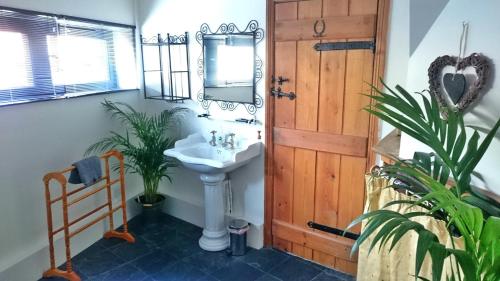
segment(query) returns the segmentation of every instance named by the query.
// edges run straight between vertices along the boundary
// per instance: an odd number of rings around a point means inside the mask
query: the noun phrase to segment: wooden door
[[[300,1],[268,0],[268,17],[269,49],[268,64],[269,76],[274,75],[274,81],[269,82],[269,87],[279,88],[284,93],[296,93],[296,99],[270,97],[267,107],[266,215],[266,241],[275,247],[354,275],[356,271],[356,256],[351,257],[350,252],[353,240],[310,228],[308,222],[344,230],[352,220],[362,213],[365,196],[364,187],[364,173],[373,161],[369,149],[376,133],[375,121],[362,109],[371,102],[363,93],[370,93],[370,83],[382,74],[383,48],[376,46],[377,53],[372,49],[351,49],[318,51],[313,47],[318,43],[362,41],[371,42],[384,38],[380,18],[380,9],[387,10],[387,0],[314,0]],[[360,228],[356,227],[351,231],[359,232]],[[285,81],[276,81],[281,76]]]

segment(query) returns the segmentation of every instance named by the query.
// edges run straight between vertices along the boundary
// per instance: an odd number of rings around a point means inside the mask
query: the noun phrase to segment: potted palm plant
[[[404,189],[412,193],[412,199],[389,202],[386,207],[393,205],[421,206],[425,211],[410,211],[404,214],[386,209],[382,209],[365,213],[351,223],[351,227],[363,221],[366,222],[364,229],[353,248],[353,252],[370,237],[370,252],[377,244],[382,246],[389,244],[389,252],[407,232],[415,232],[418,236],[415,266],[415,279],[427,280],[418,276],[426,255],[430,254],[432,265],[432,280],[437,281],[442,279],[444,263],[449,261],[452,272],[447,274],[446,280],[480,280],[489,281],[500,280],[500,204],[472,187],[471,180],[475,168],[490,145],[500,126],[500,119],[483,138],[474,128],[467,128],[464,124],[463,114],[450,107],[440,108],[434,96],[421,93],[421,103],[399,85],[394,91],[384,84],[389,93],[373,88],[377,94],[368,96],[375,102],[366,108],[367,111],[428,146],[433,151],[429,153],[416,152],[413,159],[403,160],[395,159],[396,164],[384,166],[381,171],[383,175],[398,180],[393,182],[392,187]],[[436,235],[411,218],[428,216],[445,221],[450,236],[462,240],[463,247],[447,246],[441,243]]]
[[[136,111],[133,107],[125,103],[117,102],[113,102],[105,100],[102,104],[107,112],[111,113],[111,117],[118,120],[126,127],[125,132],[121,134],[114,131],[111,131],[109,136],[103,138],[89,147],[85,154],[89,154],[114,149],[121,151],[125,158],[125,168],[127,172],[139,174],[143,178],[144,191],[136,200],[143,208],[143,212],[150,213],[160,209],[165,199],[164,196],[158,193],[158,187],[161,180],[166,177],[171,182],[171,178],[168,174],[169,169],[176,166],[176,162],[173,159],[167,158],[163,155],[164,150],[172,147],[175,142],[175,138],[167,134],[172,125],[174,120],[185,108],[174,108],[165,110],[159,114],[150,116],[145,113]]]

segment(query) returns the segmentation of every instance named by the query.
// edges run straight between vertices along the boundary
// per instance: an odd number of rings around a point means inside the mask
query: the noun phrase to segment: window
[[[53,77],[54,85],[82,84],[94,82],[104,82],[109,80],[107,42],[102,39],[83,36],[67,35],[61,36],[48,36],[48,50],[51,68],[51,73]]]
[[[134,27],[110,23],[100,22],[76,18],[51,15],[0,7],[0,75],[0,106],[42,100],[58,99],[91,94],[133,89],[137,89],[134,38]]]
[[[28,52],[27,41],[26,37],[23,33],[16,32],[0,31],[0,56],[1,67],[0,68],[0,89],[3,90],[13,88],[19,88],[32,86],[32,73],[29,67],[30,63],[30,56]]]

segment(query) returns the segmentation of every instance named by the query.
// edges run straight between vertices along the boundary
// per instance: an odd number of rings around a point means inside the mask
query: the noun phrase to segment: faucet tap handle
[[[217,131],[213,130],[210,132],[212,135],[212,137],[209,143],[212,146],[216,146],[216,138],[215,133],[216,135]]]
[[[235,135],[234,133],[230,133],[225,135],[225,139],[224,144],[225,146],[230,145],[230,149],[234,149],[234,139]],[[228,138],[229,136],[230,140],[228,142]]]
[[[234,149],[235,147],[234,139],[235,135],[235,133],[231,133],[229,134],[230,140],[231,149]]]

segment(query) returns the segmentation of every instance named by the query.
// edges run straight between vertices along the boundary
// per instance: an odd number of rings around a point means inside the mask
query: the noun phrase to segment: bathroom
[[[384,269],[395,265],[377,247],[367,256],[368,242],[351,252],[354,243],[363,233],[361,225],[347,226],[368,209],[369,193],[364,177],[374,165],[390,164],[394,157],[411,158],[414,152],[428,149],[402,129],[361,110],[370,103],[370,98],[357,94],[371,91],[370,84],[382,90],[381,77],[390,89],[400,84],[411,93],[429,88],[428,67],[436,57],[447,55],[463,58],[475,53],[485,55],[489,66],[479,97],[464,110],[465,122],[486,136],[499,118],[495,64],[500,57],[497,47],[500,37],[486,34],[499,26],[495,13],[500,7],[496,1],[490,0],[474,5],[465,0],[212,0],[0,0],[0,39],[13,40],[4,34],[27,29],[20,21],[9,21],[10,13],[23,15],[21,22],[41,18],[54,20],[54,32],[67,32],[67,25],[82,23],[75,35],[88,32],[98,25],[125,33],[124,49],[112,50],[126,54],[116,60],[105,60],[121,69],[113,78],[119,87],[71,93],[70,89],[83,77],[101,73],[74,72],[73,82],[63,83],[64,93],[59,96],[60,87],[51,86],[51,93],[39,98],[27,95],[13,86],[21,76],[0,66],[0,96],[0,226],[0,281],[68,280],[413,280],[415,271],[414,257],[396,270]],[[176,152],[161,154],[175,164],[158,183],[157,191],[164,199],[152,217],[147,217],[146,207],[137,202],[144,194],[144,183],[140,173],[123,170],[125,192],[114,188],[110,200],[104,192],[93,194],[69,209],[69,220],[77,218],[109,201],[123,208],[90,225],[84,226],[103,213],[103,209],[75,223],[71,230],[83,225],[82,231],[72,236],[68,247],[62,226],[65,216],[61,202],[51,205],[53,228],[62,230],[48,239],[47,194],[43,181],[46,174],[64,169],[87,156],[89,147],[112,132],[124,135],[127,127],[102,104],[106,102],[119,106],[123,103],[150,116],[182,107],[164,133],[174,140],[168,148]],[[231,89],[229,78],[223,78],[225,85],[208,86],[210,73],[209,44],[211,35],[214,41],[223,37],[225,42],[250,40],[245,52],[225,57],[232,68],[220,75],[230,75],[242,68],[245,54],[251,65],[245,69],[251,75],[248,96],[215,98],[205,92],[215,89]],[[498,209],[499,179],[495,175],[500,136],[497,132],[475,171],[482,175],[473,184],[487,189],[488,203]],[[9,65],[41,67],[30,61],[41,47],[28,41],[34,33],[30,33],[22,45],[0,43],[0,61],[15,62]],[[71,69],[71,65],[91,65],[94,61],[83,59],[93,46],[88,44],[86,52],[75,40],[65,55],[70,64],[58,67]],[[118,232],[123,231],[124,209],[134,244],[119,238],[105,239],[111,217]],[[181,150],[186,141],[195,140],[200,149],[195,158],[211,158],[212,162],[194,163]],[[184,66],[182,79],[156,76],[160,56],[163,74],[171,75],[174,59]],[[235,220],[245,221],[245,241],[227,229]],[[176,44],[158,44],[158,34],[164,41],[167,36],[187,36]],[[469,66],[462,70],[468,80],[483,74]],[[52,53],[49,34],[43,44],[49,44],[47,61],[60,58]],[[433,270],[427,260],[420,273],[428,278]],[[25,80],[37,83],[38,75],[31,69]],[[51,181],[53,196],[61,191],[56,181]],[[11,59],[14,53],[25,57],[24,63]],[[342,92],[342,97],[326,96],[326,92]],[[442,72],[451,72],[456,65],[449,63]],[[54,269],[51,260],[51,238],[54,245]],[[396,248],[391,254],[398,258],[404,250]],[[217,172],[200,171],[218,164]],[[182,90],[172,86],[172,80],[180,81]],[[415,248],[417,239],[403,241]],[[169,101],[170,96],[181,96],[177,102]],[[388,139],[389,149],[378,141]],[[120,171],[111,169],[110,175],[119,176]],[[68,260],[73,264],[68,275]],[[397,145],[390,138],[397,135]],[[360,41],[358,46],[347,41]]]

